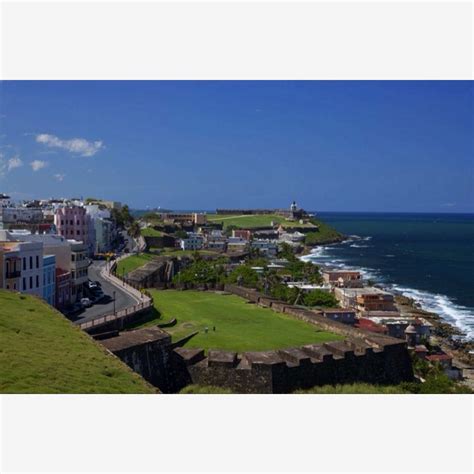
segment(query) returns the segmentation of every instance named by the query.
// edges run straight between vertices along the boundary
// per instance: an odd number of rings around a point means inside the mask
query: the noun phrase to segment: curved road
[[[89,279],[93,281],[100,281],[103,292],[106,296],[103,300],[86,309],[76,316],[74,318],[74,323],[79,324],[92,320],[107,314],[113,314],[114,310],[114,290],[115,292],[115,310],[118,311],[137,304],[137,300],[128,293],[119,287],[102,278],[100,271],[107,263],[104,261],[94,261],[88,269]]]

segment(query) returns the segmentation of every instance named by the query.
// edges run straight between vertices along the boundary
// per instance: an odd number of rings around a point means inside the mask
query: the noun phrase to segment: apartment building
[[[188,233],[188,234],[187,238],[183,239],[180,240],[180,248],[183,250],[199,250],[203,248],[204,240],[202,235],[195,233]]]
[[[21,282],[20,291],[24,293],[32,294],[43,298],[43,244],[39,242],[17,242],[17,246],[19,251],[19,256],[21,259]]]
[[[19,251],[15,242],[0,242],[0,288],[10,290],[15,290],[19,291],[21,286],[21,265],[22,263]]]
[[[71,272],[71,302],[75,302],[84,296],[84,286],[88,280],[88,269],[90,262],[87,256],[88,254],[88,247],[82,242],[72,240],[68,240],[71,248],[71,262],[70,266]]]
[[[360,271],[338,270],[325,270],[322,272],[322,276],[325,283],[332,286],[345,287],[361,287],[363,284],[363,280]]]
[[[56,296],[56,259],[54,255],[43,255],[43,298],[46,302],[52,306],[55,306]]]
[[[94,234],[95,234],[91,221],[91,217],[87,213],[85,207],[75,206],[65,206],[56,208],[54,216],[54,223],[59,235],[71,240],[82,241],[86,246],[88,254],[92,254],[94,252],[95,242]]]
[[[393,295],[380,289],[373,287],[367,287],[365,288],[335,288],[334,293],[336,297],[343,307],[355,308],[359,312],[361,316],[370,316],[370,312],[389,311],[395,313],[398,311],[395,304]]]

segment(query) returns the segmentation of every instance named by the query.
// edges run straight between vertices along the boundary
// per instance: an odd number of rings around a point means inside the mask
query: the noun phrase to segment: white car
[[[82,306],[87,308],[88,307],[92,306],[92,303],[90,299],[88,298],[81,298],[80,303],[81,301]]]

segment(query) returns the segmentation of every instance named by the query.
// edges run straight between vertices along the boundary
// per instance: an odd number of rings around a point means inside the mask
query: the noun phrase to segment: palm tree
[[[137,221],[133,221],[128,228],[127,231],[130,236],[134,238],[138,238],[140,236],[141,232],[140,227]]]

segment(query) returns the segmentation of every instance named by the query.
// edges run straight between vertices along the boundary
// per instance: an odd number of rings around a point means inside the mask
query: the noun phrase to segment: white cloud
[[[53,177],[60,182],[62,182],[64,180],[65,174],[57,173],[58,174],[54,174]]]
[[[75,138],[64,140],[54,135],[46,134],[36,134],[36,141],[38,142],[52,148],[58,148],[87,157],[94,155],[104,147],[103,142],[101,141],[89,141],[83,138]]]
[[[8,171],[12,171],[11,170],[22,166],[23,164],[22,160],[18,157],[20,156],[14,156],[8,160]]]
[[[9,159],[6,159],[4,154],[0,152],[0,177],[2,177],[9,173],[10,171],[23,165],[23,163],[19,156],[17,155]]]
[[[35,160],[31,162],[30,161],[30,165],[35,172],[47,166],[47,162],[40,160]]]

